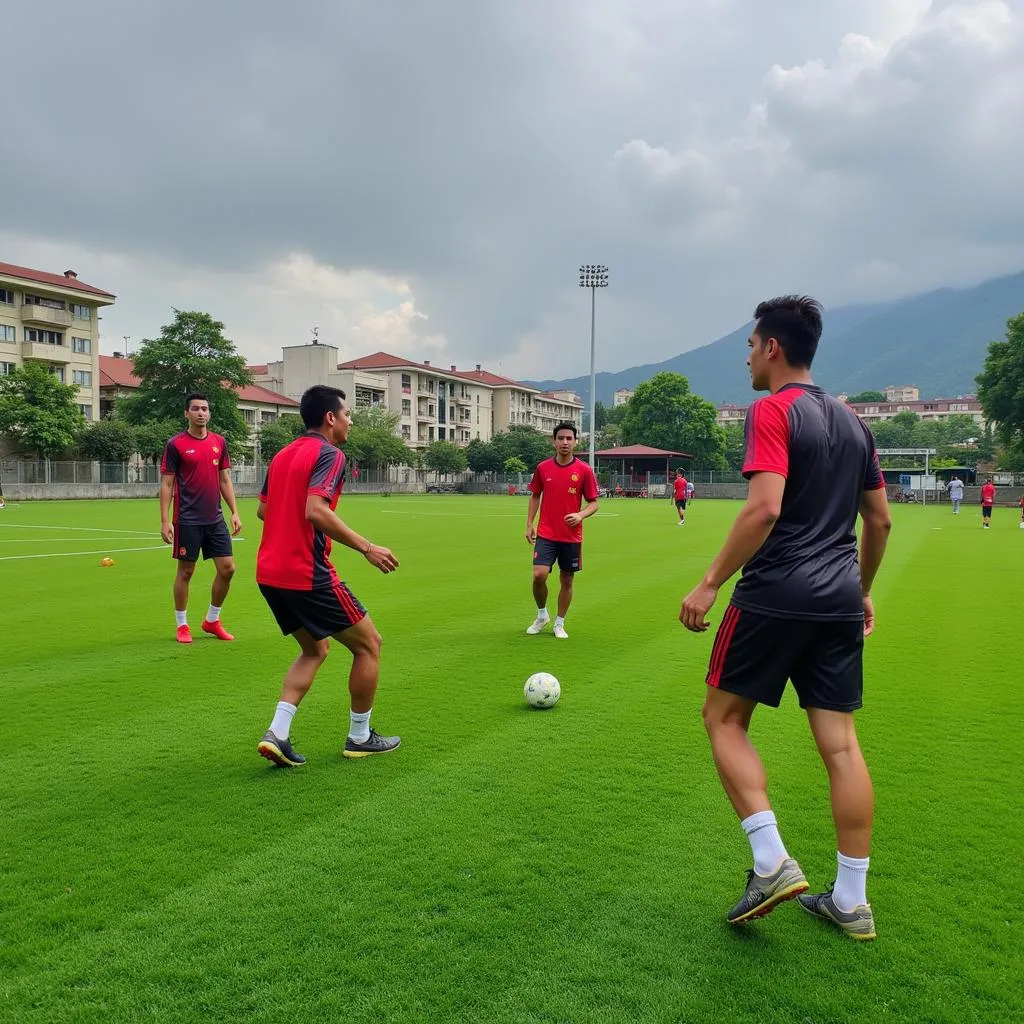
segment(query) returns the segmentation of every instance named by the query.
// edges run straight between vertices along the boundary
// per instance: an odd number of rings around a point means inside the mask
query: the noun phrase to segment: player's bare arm
[[[263,500],[259,500],[257,508],[257,518],[261,521],[265,521],[266,511],[266,504]]]
[[[596,499],[588,501],[584,508],[579,513],[571,513],[566,516],[564,521],[569,526],[575,528],[585,519],[590,517],[598,511],[598,502]]]
[[[865,636],[870,635],[876,626],[871,590],[876,575],[884,556],[892,523],[885,488],[864,491],[859,510],[862,521],[859,559],[861,574],[861,586],[865,618]]]
[[[221,470],[219,475],[220,491],[221,495],[228,506],[231,518],[231,531],[233,536],[237,536],[242,531],[242,524],[239,516],[236,499],[229,470]]]
[[[161,539],[168,544],[172,544],[174,536],[173,527],[170,521],[170,508],[172,503],[175,480],[174,474],[162,474],[159,499],[160,503],[161,527]]]
[[[716,601],[719,589],[757,553],[767,539],[780,516],[786,478],[779,474],[768,472],[756,472],[750,479],[747,501],[735,521],[725,544],[698,585],[683,601],[679,618],[687,629],[694,632],[702,632],[710,628],[706,616]]]
[[[352,529],[331,510],[327,499],[314,495],[307,498],[306,509],[306,517],[314,526],[333,540],[361,553],[369,562],[385,574],[395,571],[399,566],[399,561],[389,549],[375,545]]]
[[[541,500],[539,496],[531,495],[529,502],[526,530],[526,538],[528,543],[532,544],[536,542],[536,528],[534,524],[536,518],[539,511]]]

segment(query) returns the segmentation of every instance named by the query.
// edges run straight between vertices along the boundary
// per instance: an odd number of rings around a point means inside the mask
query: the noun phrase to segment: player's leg
[[[729,606],[717,634],[707,676],[708,689],[702,713],[719,777],[751,846],[754,862],[743,896],[727,915],[729,923],[743,923],[771,912],[775,906],[809,888],[798,863],[788,855],[767,795],[767,778],[761,760],[748,735],[752,714],[758,703],[778,707],[788,678],[791,647],[779,643],[779,636],[790,635],[792,641],[800,642],[798,624],[762,616]]]
[[[533,558],[532,581],[532,591],[537,610],[535,619],[527,629],[527,634],[534,635],[540,633],[549,621],[549,614],[546,607],[548,596],[548,578],[556,559],[557,548],[554,542],[538,536],[535,542]]]
[[[568,639],[568,634],[565,628],[565,619],[573,598],[574,575],[582,569],[582,545],[578,543],[559,543],[557,557],[560,572],[559,577],[560,585],[557,606],[557,614],[553,628],[554,636],[559,639]]]
[[[679,514],[680,520],[680,524],[685,523],[685,514],[687,503],[687,499],[683,498],[680,502]]]
[[[229,591],[235,568],[231,538],[226,524],[222,518],[219,523],[204,527],[203,550],[204,558],[213,560],[216,574],[211,586],[211,599],[209,609],[201,627],[204,631],[222,640],[231,641],[235,637],[227,631],[220,619],[221,610]]]
[[[192,644],[192,637],[187,621],[187,611],[190,580],[194,574],[201,547],[201,537],[193,526],[175,524],[173,528],[174,534],[172,553],[177,565],[173,588],[173,593],[176,621],[176,638],[179,643]]]

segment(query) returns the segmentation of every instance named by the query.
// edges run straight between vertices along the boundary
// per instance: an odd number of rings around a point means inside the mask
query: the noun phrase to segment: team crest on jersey
[[[190,455],[195,454],[195,449],[187,449],[184,454],[186,455]]]
[[[219,463],[219,459],[213,459],[212,463],[214,467],[217,467]]]
[[[578,482],[579,478],[579,477],[576,473],[572,473],[571,478],[572,482],[574,483]]]
[[[215,455],[219,454],[220,449],[216,446],[213,446],[212,450]]]
[[[183,546],[179,548],[179,556],[185,557],[186,553],[187,553],[187,549]]]

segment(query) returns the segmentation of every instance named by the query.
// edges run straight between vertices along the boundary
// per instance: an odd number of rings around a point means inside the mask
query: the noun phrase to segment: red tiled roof
[[[139,388],[141,381],[134,373],[134,361],[129,358],[119,358],[111,356],[99,355],[100,388],[113,386],[131,389]],[[250,385],[236,390],[239,398],[244,401],[298,408],[299,402],[258,385]]]
[[[549,399],[555,401],[565,402],[568,404],[580,404],[580,402],[573,401],[558,397],[555,392],[547,391],[549,392],[541,392],[538,397]]]
[[[595,456],[623,458],[691,457],[689,453],[663,450],[645,445],[640,444],[603,450],[595,452]]]
[[[15,278],[100,296],[113,299],[114,295],[101,289],[83,282],[74,277],[70,277],[60,274],[55,274],[0,262],[0,274]]]
[[[344,362],[339,364],[338,369],[395,369],[410,368],[457,377],[488,386],[512,386],[522,390],[536,392],[536,389],[514,380],[491,373],[485,370],[462,371],[410,360],[381,351],[373,354]]]
[[[268,364],[255,364],[247,366],[249,372],[255,375],[268,374]]]

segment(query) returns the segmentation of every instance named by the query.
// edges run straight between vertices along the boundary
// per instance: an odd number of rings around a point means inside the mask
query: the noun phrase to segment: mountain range
[[[976,392],[975,376],[981,371],[989,343],[1005,338],[1007,319],[1024,311],[1024,272],[992,279],[968,288],[945,288],[887,303],[855,305],[826,310],[824,331],[813,368],[814,381],[832,393],[881,390],[890,385],[917,385],[923,398],[952,397]],[[631,367],[617,372],[599,372],[596,378],[597,398],[610,405],[615,389],[631,388],[659,372],[672,371],[687,376],[692,390],[714,403],[747,404],[753,397],[745,364],[747,340],[753,323],[748,323],[722,338],[659,363]],[[589,375],[567,379],[527,382],[544,390],[572,389],[589,401]]]

